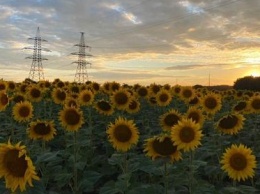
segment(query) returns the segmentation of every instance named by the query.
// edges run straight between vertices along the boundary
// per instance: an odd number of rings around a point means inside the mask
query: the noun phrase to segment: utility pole
[[[75,75],[74,81],[78,83],[85,83],[88,79],[87,69],[87,65],[91,65],[91,63],[87,61],[86,62],[86,57],[92,57],[92,55],[88,53],[86,53],[85,49],[87,48],[91,49],[91,47],[87,45],[85,45],[84,36],[84,32],[80,32],[81,34],[80,42],[79,44],[75,44],[74,46],[78,46],[80,51],[71,53],[73,55],[77,55],[78,57],[78,61],[75,61],[71,63],[76,63],[78,64]]]
[[[42,48],[41,46],[41,42],[47,42],[47,40],[41,38],[40,34],[40,30],[38,26],[36,34],[37,35],[33,38],[28,38],[28,40],[34,40],[34,47],[26,47],[23,49],[29,49],[33,50],[33,55],[29,57],[26,57],[26,59],[32,59],[31,69],[30,70],[29,75],[29,79],[36,81],[44,80],[44,75],[42,63],[43,60],[48,60],[47,58],[43,58],[41,55],[41,51],[45,51],[50,52],[50,50],[45,48]]]

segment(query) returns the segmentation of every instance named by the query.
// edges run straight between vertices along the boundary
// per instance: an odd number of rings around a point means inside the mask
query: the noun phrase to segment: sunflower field
[[[260,152],[260,92],[230,90],[220,91],[176,85],[172,86],[168,84],[160,85],[155,83],[145,86],[139,84],[129,85],[116,82],[106,82],[102,84],[91,81],[82,84],[56,79],[52,82],[47,81],[31,82],[27,80],[18,83],[11,81],[0,80],[0,193],[57,194],[138,194],[142,193],[157,194],[199,194],[203,193],[214,194],[247,194],[260,193],[260,170],[259,166]]]

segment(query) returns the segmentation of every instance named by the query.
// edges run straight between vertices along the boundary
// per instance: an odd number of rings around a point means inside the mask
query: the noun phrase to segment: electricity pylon
[[[42,48],[41,46],[41,42],[47,42],[47,40],[41,38],[40,33],[40,31],[39,26],[37,29],[36,36],[32,38],[28,38],[28,40],[34,40],[34,46],[32,47],[26,47],[23,49],[29,49],[33,50],[33,55],[29,57],[26,57],[26,59],[32,59],[32,62],[29,74],[29,79],[36,81],[44,80],[44,75],[42,63],[43,60],[48,60],[47,58],[43,58],[41,55],[41,51],[45,51],[50,52],[50,50],[45,48]]]
[[[78,57],[78,61],[75,61],[71,63],[76,63],[78,64],[75,75],[74,81],[80,83],[85,83],[88,79],[87,69],[87,65],[91,65],[91,63],[87,61],[86,62],[86,57],[91,57],[92,55],[88,53],[86,53],[85,49],[88,48],[90,49],[91,47],[87,45],[85,45],[84,36],[84,32],[80,32],[81,34],[80,43],[78,44],[73,45],[79,47],[79,52],[74,52],[70,54],[75,55],[79,56]]]

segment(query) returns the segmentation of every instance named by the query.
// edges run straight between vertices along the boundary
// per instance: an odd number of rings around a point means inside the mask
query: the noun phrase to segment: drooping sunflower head
[[[65,106],[59,113],[59,119],[62,126],[68,131],[78,131],[79,129],[83,124],[84,123],[83,112],[77,108],[72,106],[71,107],[67,106]]]
[[[164,89],[161,89],[156,95],[156,101],[159,106],[166,106],[170,104],[172,99],[171,93],[168,91]]]
[[[95,101],[94,106],[95,108],[99,114],[107,115],[108,116],[113,114],[114,112],[114,106],[112,104],[105,100],[100,100],[96,102]]]
[[[139,132],[133,120],[128,120],[124,118],[120,117],[116,119],[114,123],[110,123],[107,129],[108,139],[109,141],[116,150],[123,152],[127,152],[132,146],[137,144],[139,137]]]
[[[91,93],[91,90],[89,90],[85,89],[87,90],[83,90],[79,93],[78,100],[80,105],[86,106],[91,105],[94,99],[94,95],[92,91]]]
[[[41,139],[45,141],[49,141],[54,138],[54,137],[56,134],[56,129],[54,127],[54,121],[46,121],[36,120],[38,121],[31,122],[29,128],[27,129],[27,133],[30,139],[37,140],[37,139]]]
[[[153,158],[151,159],[153,160],[159,158],[166,158],[170,159],[171,162],[177,161],[181,159],[182,159],[181,154],[182,153],[178,150],[176,145],[174,145],[174,143],[169,135],[163,134],[165,135],[161,135],[155,136],[146,140],[145,141],[144,148],[144,152],[146,152],[146,156]]]
[[[129,106],[131,97],[130,96],[129,92],[126,90],[122,88],[119,89],[114,92],[113,93],[110,97],[110,99],[113,104],[117,109],[121,110],[125,110]]]
[[[135,113],[139,112],[140,108],[140,103],[137,99],[132,97],[130,101],[130,103],[127,109],[125,110],[129,113]]]
[[[245,119],[243,115],[242,114],[238,114],[234,113],[236,114],[229,114],[220,118],[216,125],[216,128],[221,132],[225,134],[231,134],[229,135],[237,134],[243,127],[244,121]]]
[[[205,119],[203,113],[202,115],[202,110],[193,106],[191,107],[189,107],[189,108],[186,113],[186,115],[185,113],[186,118],[191,119],[196,123],[200,124],[202,126],[204,122]]]
[[[184,118],[180,121],[179,121],[177,125],[174,125],[171,131],[171,137],[174,143],[178,148],[179,149],[183,149],[186,153],[186,151],[195,150],[200,144],[201,146],[201,142],[200,142],[203,135],[202,133],[200,124],[196,123],[191,119],[188,119]]]
[[[222,104],[221,103],[221,96],[217,94],[213,93],[210,93],[206,94],[203,98],[202,96],[201,103],[201,104],[203,108],[207,113],[214,114],[221,109]]]
[[[9,103],[9,98],[7,94],[5,93],[7,92],[1,91],[0,92],[0,112],[5,110],[6,108]]]
[[[189,100],[188,103],[189,105],[194,106],[199,106],[200,104],[200,99],[199,95],[195,95],[195,97]]]
[[[63,104],[65,102],[67,95],[67,94],[63,89],[59,88],[54,88],[51,93],[52,98],[54,102],[54,103],[59,104]]]
[[[171,109],[159,117],[159,121],[161,126],[164,131],[170,131],[174,125],[178,124],[178,120],[179,122],[182,118],[182,116],[177,110]]]
[[[226,149],[224,155],[223,153],[222,158],[220,162],[222,165],[221,169],[228,173],[228,176],[232,179],[236,181],[247,180],[245,179],[251,178],[255,175],[255,171],[254,170],[256,167],[256,158],[252,153],[252,149],[248,148],[242,144],[237,145],[233,144],[232,146]]]
[[[33,116],[33,107],[31,103],[32,102],[26,101],[22,101],[24,102],[19,102],[14,105],[13,107],[12,114],[13,112],[13,117],[16,121],[21,122],[25,122],[30,120]]]
[[[233,111],[239,113],[247,113],[248,111],[247,110],[248,104],[247,106],[247,101],[243,101],[245,100],[237,102],[237,104],[235,104],[232,108]]]
[[[37,102],[41,101],[43,93],[42,95],[42,93],[41,89],[39,87],[33,86],[32,87],[28,87],[28,88],[26,92],[27,98],[31,101],[33,102]]]
[[[27,156],[25,146],[21,146],[20,143],[22,142],[16,143],[18,144],[12,145],[9,140],[8,143],[4,143],[0,144],[0,177],[4,177],[5,178],[6,188],[11,189],[12,192],[15,192],[19,188],[22,192],[26,190],[27,182],[31,187],[33,186],[32,182],[33,178],[35,180],[39,180],[39,178],[36,173],[35,168],[29,156]]]
[[[250,97],[250,98],[248,102],[248,109],[250,113],[260,113],[260,96],[254,96]]]
[[[14,92],[13,98],[12,96],[11,100],[16,103],[25,101],[25,97],[24,94],[20,93],[21,92],[16,92],[15,94]]]

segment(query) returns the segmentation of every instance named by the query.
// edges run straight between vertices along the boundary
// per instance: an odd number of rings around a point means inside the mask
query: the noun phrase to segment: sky
[[[42,51],[42,57],[49,59],[42,61],[45,79],[51,81],[58,78],[64,81],[74,81],[76,70],[78,57],[70,54],[80,49],[74,44],[79,44],[81,32],[84,32],[85,44],[92,48],[85,51],[92,56],[85,59],[92,64],[87,66],[88,80],[100,83],[115,81],[120,83],[148,85],[154,83],[175,85],[175,84],[192,86],[196,84],[205,85],[233,85],[236,80],[245,76],[260,76],[260,0],[128,0],[0,0],[0,79],[11,80],[18,82],[22,81],[29,76],[32,60],[24,58],[32,56],[33,50],[23,48],[34,46],[34,41],[27,39],[36,37],[36,31],[39,26],[41,38],[48,41],[42,43],[42,47],[50,50],[51,52]]]

